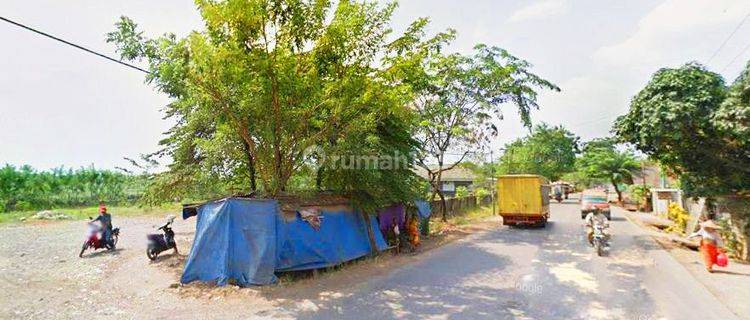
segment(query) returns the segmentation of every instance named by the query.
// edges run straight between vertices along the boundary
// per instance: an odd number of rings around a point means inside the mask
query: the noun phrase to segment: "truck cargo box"
[[[498,191],[499,210],[500,214],[503,218],[503,225],[516,225],[523,224],[544,226],[549,218],[549,199],[550,187],[546,178],[538,175],[505,175],[498,177],[497,187]]]

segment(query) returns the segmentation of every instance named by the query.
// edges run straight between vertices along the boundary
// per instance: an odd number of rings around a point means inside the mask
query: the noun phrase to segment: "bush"
[[[722,226],[720,233],[724,242],[725,249],[726,249],[728,254],[736,258],[741,258],[741,254],[743,250],[742,244],[739,240],[736,233],[733,230],[732,225],[730,219],[719,219],[718,221],[720,226]]]
[[[456,198],[463,198],[468,196],[469,194],[469,193],[468,189],[464,186],[460,186],[456,188],[455,197]]]
[[[629,185],[629,192],[633,200],[637,200],[639,204],[647,202],[651,192],[649,186],[640,184]]]
[[[684,234],[688,221],[690,217],[686,210],[685,210],[678,204],[673,202],[669,204],[667,216],[675,224],[665,229],[669,232],[674,232]]]

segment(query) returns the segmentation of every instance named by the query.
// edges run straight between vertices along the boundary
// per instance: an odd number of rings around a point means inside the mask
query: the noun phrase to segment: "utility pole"
[[[490,191],[492,207],[493,213],[492,211],[493,216],[496,215],[496,207],[495,194],[497,190],[495,183],[496,179],[494,177],[495,174],[494,169],[494,162],[493,151],[491,147],[490,148],[490,167],[492,171],[492,173],[490,179]]]

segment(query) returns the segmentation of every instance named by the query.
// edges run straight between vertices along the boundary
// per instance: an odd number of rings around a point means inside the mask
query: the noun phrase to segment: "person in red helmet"
[[[112,219],[111,215],[107,211],[107,206],[102,201],[99,206],[99,216],[91,221],[97,221],[101,224],[102,230],[102,236],[108,248],[112,246],[112,236],[111,238],[113,228],[112,225]]]

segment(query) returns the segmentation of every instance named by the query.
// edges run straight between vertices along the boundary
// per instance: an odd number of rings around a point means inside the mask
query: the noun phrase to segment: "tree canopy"
[[[720,75],[707,70],[697,63],[690,63],[675,69],[665,68],[656,72],[650,81],[632,100],[629,112],[617,120],[614,130],[620,140],[632,143],[638,149],[672,170],[679,175],[682,184],[689,195],[713,195],[740,192],[747,189],[750,183],[750,152],[748,148],[748,118],[750,111],[748,104],[748,69],[744,72],[729,89]]]
[[[171,34],[148,40],[131,19],[122,17],[115,31],[108,34],[107,40],[115,44],[123,59],[147,61],[150,73],[146,80],[173,99],[164,110],[176,123],[161,143],[164,149],[155,155],[172,158],[168,172],[156,175],[150,192],[156,199],[169,199],[202,187],[217,192],[261,191],[272,197],[298,185],[354,194],[370,203],[385,204],[414,197],[417,184],[412,168],[415,160],[426,166],[428,155],[436,158],[442,167],[446,150],[459,150],[465,154],[483,145],[496,129],[489,120],[501,116],[499,105],[508,102],[516,105],[525,124],[530,124],[530,110],[536,108],[536,89],[558,89],[553,85],[530,72],[530,64],[496,47],[478,45],[472,55],[444,54],[443,49],[455,36],[453,29],[426,37],[427,18],[416,20],[402,35],[392,36],[389,24],[395,3],[382,5],[373,1],[283,0],[197,0],[196,5],[205,22],[205,30],[193,32],[181,39]],[[348,170],[339,163],[349,156],[399,159],[399,167],[369,166],[363,170]],[[309,173],[315,175],[314,183],[307,177]]]
[[[576,164],[577,171],[594,181],[605,181],[613,185],[618,196],[618,200],[622,202],[622,189],[620,189],[620,184],[632,184],[633,176],[640,168],[640,163],[635,157],[632,151],[628,150],[618,150],[614,140],[607,138],[601,138],[592,140],[584,145],[582,155],[577,159]]]
[[[560,90],[556,86],[531,72],[531,66],[527,61],[517,58],[501,48],[480,44],[475,46],[472,54],[445,53],[444,49],[455,37],[455,31],[449,30],[428,38],[424,37],[427,19],[420,19],[411,25],[407,33],[412,34],[411,38],[403,38],[393,43],[393,47],[398,54],[385,60],[391,75],[400,78],[412,88],[415,97],[410,105],[416,114],[416,129],[414,135],[420,146],[420,151],[417,156],[417,164],[426,169],[433,194],[445,200],[440,187],[443,172],[453,168],[464,160],[468,155],[482,150],[498,132],[493,120],[502,118],[503,104],[515,105],[525,125],[530,126],[530,111],[537,108],[537,90]],[[456,154],[456,157],[446,157],[447,153]]]
[[[558,180],[565,174],[575,170],[576,155],[579,151],[578,142],[579,138],[562,126],[553,127],[543,123],[534,127],[530,135],[516,140],[505,146],[505,151],[498,164],[498,173],[503,174],[515,174],[526,173],[542,175],[553,181]]]
[[[163,149],[158,154],[172,159],[168,172],[157,175],[152,190],[160,198],[171,198],[199,185],[224,185],[223,192],[258,190],[273,196],[286,191],[293,176],[312,163],[325,168],[317,171],[323,189],[359,194],[370,202],[385,203],[410,196],[414,174],[409,169],[416,143],[411,137],[410,87],[377,66],[377,60],[399,54],[385,41],[394,4],[380,5],[374,2],[339,1],[335,6],[327,0],[271,0],[225,1],[197,0],[197,7],[205,22],[205,30],[193,32],[183,38],[168,34],[156,39],[146,39],[131,19],[122,17],[115,31],[108,34],[107,41],[115,43],[123,59],[148,61],[150,73],[146,80],[173,99],[164,110],[176,123],[161,143]],[[370,167],[365,170],[346,170],[319,162],[334,155],[391,156],[396,153],[405,156],[407,165],[398,169]],[[408,31],[396,41],[418,38],[418,34]],[[327,157],[306,157],[310,147]]]

